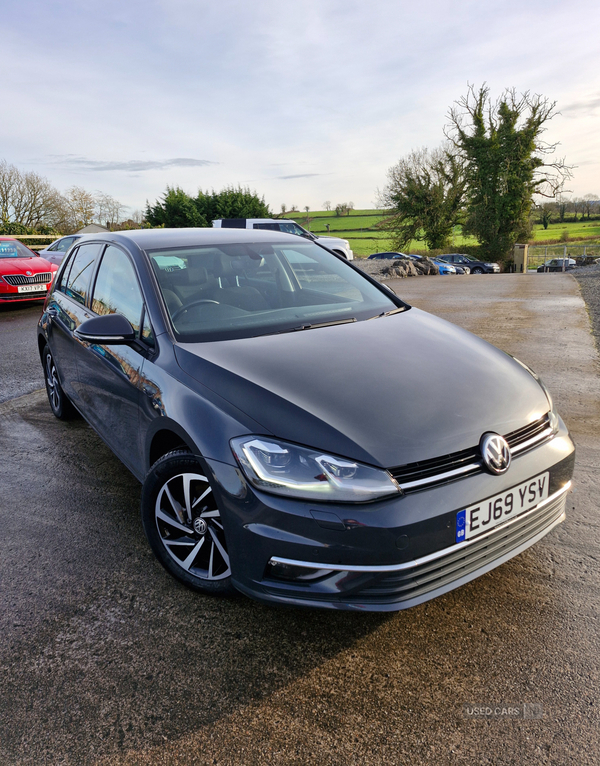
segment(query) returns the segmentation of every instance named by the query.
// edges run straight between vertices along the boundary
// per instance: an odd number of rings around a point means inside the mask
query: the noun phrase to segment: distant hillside
[[[391,246],[391,239],[388,232],[379,230],[378,225],[385,217],[383,211],[374,209],[368,210],[352,210],[349,215],[338,216],[334,211],[309,211],[308,218],[305,211],[287,212],[284,217],[295,221],[316,234],[338,236],[348,240],[356,257],[363,257],[378,252],[389,250]],[[592,241],[600,239],[600,221],[591,220],[587,222],[552,223],[546,231],[540,224],[534,225],[533,235],[530,243],[560,242],[566,230],[568,234],[568,241]],[[473,248],[477,243],[473,237],[463,236],[461,228],[457,225],[449,252],[460,251],[464,247]],[[425,253],[427,249],[422,242],[414,241],[406,248],[407,252]]]

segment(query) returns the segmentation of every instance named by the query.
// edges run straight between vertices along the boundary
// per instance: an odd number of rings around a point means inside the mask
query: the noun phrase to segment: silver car
[[[46,248],[39,251],[39,255],[55,265],[60,265],[66,253],[75,242],[82,238],[83,235],[74,234],[59,238]]]

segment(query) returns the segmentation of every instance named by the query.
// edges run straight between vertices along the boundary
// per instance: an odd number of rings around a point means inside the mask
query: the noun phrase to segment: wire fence
[[[528,251],[528,270],[536,269],[554,259],[560,259],[564,260],[571,259],[575,260],[579,265],[595,262],[596,258],[600,258],[600,243],[584,244],[569,244],[541,245],[529,246]]]

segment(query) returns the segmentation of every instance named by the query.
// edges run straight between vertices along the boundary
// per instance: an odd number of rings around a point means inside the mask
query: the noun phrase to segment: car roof
[[[110,241],[117,242],[125,240],[132,241],[140,248],[144,250],[161,249],[202,245],[216,245],[220,243],[241,244],[248,242],[257,242],[269,240],[276,241],[289,241],[298,245],[298,236],[275,231],[220,228],[194,228],[166,229],[160,229],[144,229],[123,231],[112,233],[93,235],[94,241]]]

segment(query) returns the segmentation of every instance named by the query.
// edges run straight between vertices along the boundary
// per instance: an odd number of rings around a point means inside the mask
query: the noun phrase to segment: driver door
[[[111,244],[106,248],[99,266],[93,290],[90,307],[92,316],[119,313],[126,317],[136,332],[138,342],[131,345],[123,345],[106,343],[94,344],[78,341],[81,345],[78,360],[79,394],[85,405],[86,416],[97,431],[124,463],[135,473],[139,474],[143,463],[139,424],[139,406],[142,369],[151,348],[142,336],[141,328],[144,312],[144,302],[134,266],[128,255],[117,246]]]

